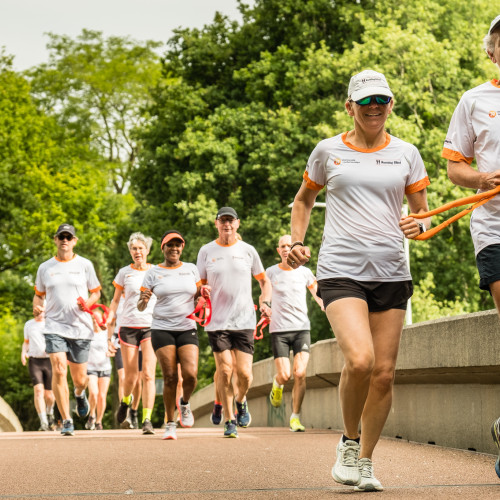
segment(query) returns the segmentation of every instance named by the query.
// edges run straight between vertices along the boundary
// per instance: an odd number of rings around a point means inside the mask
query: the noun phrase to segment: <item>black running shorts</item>
[[[309,353],[311,344],[310,331],[306,330],[302,330],[300,331],[272,332],[271,336],[274,359],[281,357],[289,357],[290,350],[293,350],[294,356],[301,352],[305,352]]]
[[[221,330],[213,332],[207,332],[210,344],[213,352],[221,352],[227,350],[236,350],[253,355],[254,351],[254,343],[253,330],[241,330],[237,331],[229,330]]]
[[[170,331],[153,329],[151,338],[152,340],[152,346],[155,352],[159,349],[166,346],[172,345],[179,348],[185,345],[194,345],[199,346],[199,342],[196,329],[192,329],[184,331]]]

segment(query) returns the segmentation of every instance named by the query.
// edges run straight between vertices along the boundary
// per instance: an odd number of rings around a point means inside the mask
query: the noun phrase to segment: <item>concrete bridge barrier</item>
[[[23,430],[22,426],[19,420],[14,412],[10,406],[0,397],[0,432],[22,432]]]
[[[490,453],[497,453],[490,434],[491,422],[500,416],[500,324],[496,311],[492,310],[415,324],[404,328],[397,366],[393,406],[382,435],[418,442]],[[307,390],[300,418],[306,427],[342,430],[342,420],[338,397],[338,385],[343,363],[343,357],[335,339],[319,341],[312,346],[307,375]],[[253,426],[287,426],[291,411],[291,382],[285,385],[283,405],[277,410],[270,405],[268,397],[274,373],[274,361],[270,358],[254,364],[254,380],[248,396]],[[209,418],[213,405],[214,389],[213,384],[194,394],[190,402],[199,428],[210,425]]]

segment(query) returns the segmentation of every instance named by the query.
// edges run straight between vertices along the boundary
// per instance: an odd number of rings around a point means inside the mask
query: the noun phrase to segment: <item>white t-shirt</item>
[[[326,186],[326,217],[323,239],[318,259],[317,279],[340,278],[349,278],[361,281],[375,281],[388,282],[410,280],[411,276],[405,258],[403,246],[403,235],[399,226],[404,195],[414,193],[426,188],[429,182],[421,156],[415,146],[387,134],[385,145],[369,150],[362,150],[346,141],[347,132],[319,142],[309,158],[304,178],[309,188],[318,190]]]
[[[201,282],[197,267],[193,264],[180,262],[177,267],[165,267],[161,265],[156,265],[147,272],[140,290],[151,290],[154,294],[149,301],[155,296],[156,302],[153,313],[152,329],[172,331],[184,331],[196,328],[196,322],[186,317],[192,313],[195,307],[194,297]]]
[[[106,354],[108,350],[107,331],[96,331],[90,344],[89,359],[88,357],[87,371],[109,371],[112,369],[110,359]]]
[[[78,307],[77,300],[80,296],[86,300],[89,296],[89,291],[93,293],[101,288],[92,263],[87,259],[76,254],[70,261],[61,261],[54,257],[42,263],[38,269],[35,284],[35,294],[46,299],[45,310],[45,326],[44,333],[57,334],[63,337],[73,339],[91,339],[93,335],[93,325],[91,315],[83,311]]]
[[[280,263],[266,269],[266,274],[271,281],[272,285],[272,313],[270,325],[270,333],[310,329],[310,322],[307,314],[306,289],[314,287],[316,280],[312,272],[307,268],[302,266],[295,269],[283,269]]]
[[[114,287],[124,292],[124,300],[123,309],[120,316],[120,326],[132,328],[146,328],[151,326],[154,306],[156,302],[156,296],[151,298],[145,310],[141,312],[137,307],[140,296],[140,290],[147,271],[151,269],[153,265],[149,264],[147,270],[138,270],[132,264],[120,269],[113,282]]]
[[[491,172],[500,169],[500,85],[496,79],[465,92],[458,104],[451,119],[442,154],[444,158],[455,161],[464,161],[470,164],[476,158],[478,172]],[[500,243],[500,196],[497,196],[472,212],[470,223],[471,233],[476,255],[487,246]]]
[[[24,328],[24,338],[28,345],[27,356],[33,358],[47,358],[49,357],[45,350],[46,346],[45,339],[43,332],[45,327],[45,321],[38,321],[34,319],[26,321]]]
[[[265,271],[255,248],[247,243],[238,240],[234,244],[225,246],[215,241],[208,243],[200,249],[197,260],[197,265],[202,282],[211,286],[212,319],[210,323],[205,329],[210,332],[220,330],[253,330],[256,325],[256,317],[254,304],[252,296],[252,286],[251,279],[252,275],[258,280],[265,278]]]

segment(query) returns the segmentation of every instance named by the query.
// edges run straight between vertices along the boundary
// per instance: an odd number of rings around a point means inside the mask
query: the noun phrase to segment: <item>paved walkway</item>
[[[251,428],[240,430],[240,439],[222,439],[222,428],[178,429],[178,441],[162,441],[160,430],[154,436],[144,436],[137,430],[78,431],[74,437],[64,437],[54,433],[27,432],[23,433],[0,433],[0,498],[64,499],[89,498],[100,500],[123,498],[145,499],[288,499],[344,499],[352,495],[367,495],[333,482],[330,473],[339,434],[333,431],[309,430],[298,435],[282,428]],[[371,493],[379,498],[399,500],[404,499],[500,499],[500,481],[494,471],[495,456],[404,442],[393,439],[381,439],[374,457],[375,473],[385,487],[384,493]]]

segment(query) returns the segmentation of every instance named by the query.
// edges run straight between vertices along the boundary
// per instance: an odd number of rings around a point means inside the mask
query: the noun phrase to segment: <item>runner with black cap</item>
[[[87,370],[87,363],[93,331],[92,317],[82,309],[85,305],[87,309],[99,300],[101,286],[96,275],[93,264],[87,259],[75,254],[73,250],[78,240],[74,227],[69,224],[61,224],[57,230],[53,240],[58,250],[56,256],[41,264],[38,269],[35,284],[35,293],[33,301],[33,311],[35,318],[44,311],[45,315],[45,325],[44,332],[47,352],[51,361],[53,377],[52,381],[53,389],[59,411],[63,420],[62,435],[74,435],[74,427],[69,408],[69,388],[67,378],[68,364],[75,389],[75,397],[77,404],[77,413],[82,419],[89,414],[89,405],[85,392],[88,383]],[[78,303],[78,297],[84,298],[84,305]]]
[[[152,345],[162,370],[164,384],[163,395],[167,420],[163,440],[177,440],[174,416],[175,412],[179,362],[182,378],[182,395],[179,399],[179,417],[181,427],[193,427],[194,418],[190,408],[189,400],[197,384],[199,344],[195,321],[187,317],[193,312],[196,299],[202,295],[209,298],[211,287],[202,285],[197,267],[191,263],[182,262],[180,258],[186,242],[178,230],[169,230],[161,237],[161,246],[164,256],[164,261],[147,272],[141,287],[140,299],[137,306],[139,310],[144,310],[154,294],[157,299],[153,312],[152,333]]]
[[[225,418],[224,437],[238,437],[236,425],[246,428],[252,423],[246,396],[252,381],[252,367],[254,348],[253,331],[256,325],[256,315],[252,294],[251,275],[258,281],[261,291],[259,301],[261,314],[271,317],[271,285],[257,252],[254,247],[236,237],[240,222],[236,211],[230,207],[222,207],[217,214],[215,222],[219,237],[201,248],[197,260],[197,266],[203,283],[211,286],[212,318],[206,329],[215,359],[217,372],[217,388],[221,401]],[[233,372],[237,373],[237,394],[233,394],[231,380]],[[233,419],[233,400],[236,404],[236,419]]]

